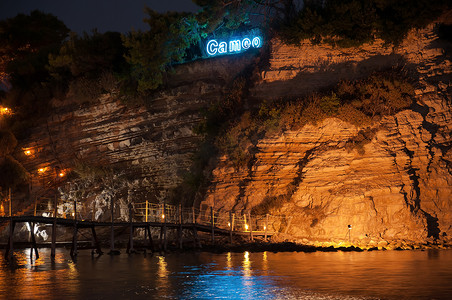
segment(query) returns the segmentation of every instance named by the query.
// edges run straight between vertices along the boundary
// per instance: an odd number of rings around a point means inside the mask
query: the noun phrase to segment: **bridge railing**
[[[190,224],[194,223],[202,225],[211,226],[222,229],[227,230],[242,231],[258,231],[262,232],[266,231],[273,232],[282,231],[289,225],[290,221],[287,217],[283,216],[268,215],[255,215],[245,212],[207,209],[201,210],[194,208],[188,208],[176,205],[152,203],[147,201],[133,204],[131,208],[132,216],[132,221],[137,222],[156,222],[154,223]],[[76,207],[74,201],[65,201],[61,199],[57,199],[57,206],[56,217],[71,219],[75,219],[75,212],[78,220],[96,220],[96,210],[92,207],[83,206],[81,202],[77,202]],[[38,204],[35,209],[35,215],[50,217],[55,217],[54,199],[49,199]],[[121,221],[129,220],[128,217],[126,219],[122,216]],[[128,214],[127,211],[120,214]]]

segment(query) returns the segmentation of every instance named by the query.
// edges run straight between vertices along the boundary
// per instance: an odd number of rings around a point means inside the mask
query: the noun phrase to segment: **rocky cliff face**
[[[31,155],[27,157],[23,152],[17,153],[23,163],[33,176],[35,186],[46,185],[56,177],[60,181],[65,181],[58,178],[59,170],[72,170],[76,164],[82,163],[87,166],[102,165],[118,166],[127,179],[121,186],[118,197],[125,202],[131,199],[137,202],[148,200],[152,202],[162,201],[168,196],[168,192],[182,181],[184,172],[188,171],[192,163],[192,156],[198,148],[201,137],[192,132],[194,127],[204,118],[202,110],[219,101],[227,89],[229,84],[254,58],[245,57],[229,57],[213,60],[207,60],[181,66],[171,75],[167,88],[157,95],[145,100],[148,104],[134,107],[127,106],[120,102],[118,95],[103,95],[98,101],[90,103],[78,103],[68,95],[67,99],[54,99],[54,110],[45,122],[32,130],[30,138],[22,142],[20,148],[31,151]],[[102,194],[102,190],[94,191],[89,196],[94,199],[97,194]],[[79,187],[73,185],[70,190]],[[44,167],[44,172],[37,172]]]
[[[334,118],[327,119],[317,125],[307,125],[296,131],[287,131],[282,134],[264,138],[258,142],[255,158],[249,168],[235,169],[224,155],[213,173],[213,180],[208,194],[202,204],[220,209],[241,211],[250,209],[264,202],[280,201],[280,206],[270,212],[293,217],[288,233],[300,241],[338,243],[351,240],[355,244],[374,246],[398,243],[398,245],[424,243],[430,238],[441,238],[447,240],[452,234],[452,198],[451,131],[452,121],[450,81],[452,77],[451,63],[440,44],[432,26],[424,30],[412,32],[402,45],[394,49],[387,49],[379,42],[358,49],[338,50],[325,45],[313,46],[307,42],[298,47],[290,47],[273,40],[270,67],[262,73],[262,80],[253,90],[253,96],[260,98],[296,97],[317,89],[328,87],[342,79],[355,79],[368,75],[374,70],[402,63],[411,68],[419,80],[416,87],[416,104],[409,109],[381,119],[365,130],[373,129],[376,133],[369,143],[364,146],[364,151],[348,150],[347,141],[358,140],[363,129]]]
[[[245,211],[267,201],[280,201],[281,205],[270,213],[293,217],[288,232],[295,239],[305,242],[342,242],[349,239],[356,244],[383,245],[389,242],[413,244],[426,242],[430,238],[448,239],[452,233],[451,102],[451,64],[435,34],[433,25],[426,29],[414,32],[397,48],[386,48],[379,42],[356,49],[338,50],[325,45],[314,46],[307,42],[298,47],[287,46],[272,40],[270,64],[251,91],[251,96],[258,99],[297,97],[319,89],[330,87],[340,80],[362,78],[377,70],[400,64],[411,70],[418,79],[416,90],[416,104],[409,109],[375,122],[368,128],[360,128],[338,119],[330,118],[317,125],[307,125],[295,131],[288,131],[259,140],[253,162],[246,168],[236,169],[224,155],[212,173],[212,180],[205,198],[198,203],[202,209],[212,205],[217,209]],[[31,137],[21,145],[24,149],[32,149],[33,155],[21,159],[35,177],[45,181],[56,175],[55,168],[70,169],[79,161],[91,164],[104,163],[121,166],[129,178],[120,197],[124,203],[130,200],[159,202],[166,198],[169,191],[182,181],[182,175],[192,164],[192,154],[197,151],[200,137],[193,133],[193,128],[202,118],[201,110],[222,98],[228,84],[252,59],[227,57],[193,63],[178,68],[167,89],[149,102],[148,108],[129,108],[120,103],[115,95],[105,95],[95,103],[80,105],[65,101],[55,103],[55,110],[45,123],[34,129]],[[362,134],[370,129],[376,134],[362,151],[351,150],[346,144],[360,139]],[[48,167],[46,175],[38,175],[36,169]]]

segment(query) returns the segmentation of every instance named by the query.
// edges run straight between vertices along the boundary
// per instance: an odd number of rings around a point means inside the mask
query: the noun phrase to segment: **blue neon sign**
[[[262,38],[259,36],[250,36],[252,37],[236,38],[231,39],[228,41],[219,41],[215,39],[210,39],[207,43],[206,49],[208,56],[212,56],[226,54],[234,54],[243,52],[251,48],[258,48],[262,47]]]

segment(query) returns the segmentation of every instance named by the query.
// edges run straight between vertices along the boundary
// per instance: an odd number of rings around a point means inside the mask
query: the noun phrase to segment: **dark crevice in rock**
[[[428,213],[424,211],[422,211],[424,214],[426,218],[427,223],[428,237],[432,237],[438,240],[440,231],[439,227],[438,218],[435,217]]]
[[[297,174],[293,180],[290,184],[289,190],[288,192],[290,193],[289,198],[291,198],[296,189],[303,180],[305,172],[304,169],[308,162],[311,155],[317,148],[318,147],[314,147],[313,149],[307,150],[303,158],[300,159],[296,165],[297,167]]]
[[[420,208],[420,193],[421,193],[419,185],[419,178],[421,178],[417,175],[416,171],[420,170],[419,169],[411,167],[410,166],[407,170],[407,174],[408,174],[410,179],[413,183],[413,188],[415,192],[414,203],[414,209],[417,210]]]

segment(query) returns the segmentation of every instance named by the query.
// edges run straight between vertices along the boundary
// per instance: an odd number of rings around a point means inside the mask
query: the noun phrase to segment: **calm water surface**
[[[144,254],[91,257],[90,251],[80,251],[77,262],[73,262],[69,257],[67,250],[59,249],[54,263],[50,259],[50,249],[40,249],[41,259],[30,261],[29,250],[15,251],[13,260],[8,262],[3,259],[3,252],[0,258],[0,299],[60,299],[64,298],[73,299],[452,299],[452,250],[408,251],[312,253],[274,253],[270,252],[256,253],[227,253],[223,254],[201,253],[174,253],[164,256]]]

